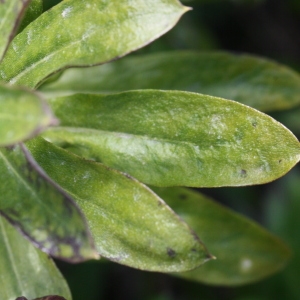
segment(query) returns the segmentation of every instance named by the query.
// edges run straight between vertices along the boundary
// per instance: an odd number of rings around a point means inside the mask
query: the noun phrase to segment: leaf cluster
[[[259,280],[282,269],[290,258],[290,250],[283,242],[254,222],[220,205],[203,195],[188,188],[242,186],[267,183],[285,175],[300,159],[299,141],[286,127],[261,111],[285,110],[299,105],[300,77],[295,71],[272,61],[247,55],[235,55],[223,52],[195,52],[181,51],[134,56],[118,59],[148,44],[170,30],[189,9],[176,0],[64,0],[44,12],[42,0],[0,0],[0,270],[6,276],[0,276],[0,299],[72,299],[68,286],[50,257],[74,263],[102,257],[137,269],[170,273],[176,276],[214,285],[240,285]]]

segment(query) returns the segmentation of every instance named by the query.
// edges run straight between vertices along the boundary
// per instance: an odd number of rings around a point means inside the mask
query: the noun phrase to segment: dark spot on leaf
[[[194,248],[192,248],[191,250],[192,252],[196,252],[198,251]]]
[[[282,159],[281,159],[277,162],[280,163],[282,162]]]
[[[188,197],[184,194],[180,194],[179,197],[180,200],[186,200],[187,198]]]
[[[167,253],[169,257],[174,258],[175,258],[176,254],[176,252],[171,248],[167,248]]]
[[[162,206],[162,203],[159,199],[158,204],[158,206]]]
[[[257,122],[252,122],[252,126],[255,127],[257,127]]]
[[[247,171],[243,169],[241,171],[241,176],[245,178],[246,176],[247,178]]]

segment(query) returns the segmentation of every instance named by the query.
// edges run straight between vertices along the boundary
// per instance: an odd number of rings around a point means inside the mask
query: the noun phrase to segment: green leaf
[[[12,300],[21,295],[23,295],[31,299],[46,294],[59,294],[70,300],[72,299],[68,286],[63,277],[60,273],[51,259],[45,254],[36,248],[28,241],[21,236],[4,218],[0,217],[0,268],[1,272],[0,281],[0,299]]]
[[[75,199],[87,218],[99,254],[113,261],[133,267],[146,270],[165,272],[176,272],[193,269],[211,258],[206,249],[195,234],[190,229],[161,199],[145,186],[129,176],[108,168],[101,164],[85,160],[40,139],[28,141],[29,148],[36,160],[42,166],[52,179],[56,181],[61,187]]]
[[[150,89],[181,90],[201,93],[224,98],[234,100],[263,111],[287,109],[300,104],[300,77],[298,73],[286,67],[269,60],[247,55],[237,55],[219,52],[215,53],[202,53],[183,51],[175,51],[125,58],[107,65],[81,69],[70,69],[64,72],[58,80],[42,86],[41,90],[50,96],[57,92],[67,94],[76,93],[102,93],[124,91],[134,89]]]
[[[6,146],[21,142],[36,135],[50,125],[56,124],[58,122],[54,118],[49,108],[43,100],[36,94],[27,90],[0,85],[0,146]]]
[[[199,234],[205,243],[213,252],[217,259],[209,262],[197,269],[190,272],[178,274],[181,277],[215,285],[238,285],[260,280],[278,271],[284,267],[290,257],[290,251],[283,242],[252,221],[216,203],[199,193],[183,188],[156,188],[153,190],[164,199],[179,215],[184,220]]]
[[[145,183],[160,186],[177,186],[208,187],[249,185],[266,183],[284,175],[298,162],[300,155],[300,145],[295,136],[282,125],[267,115],[236,102],[194,93],[171,91],[144,90],[108,95],[74,95],[49,101],[50,105],[61,122],[61,126],[45,132],[44,136],[48,139],[82,155],[96,160],[127,173]]]
[[[37,86],[43,79],[57,71],[72,66],[88,66],[96,64],[101,64],[120,57],[149,43],[172,28],[184,12],[188,10],[176,0],[112,0],[108,1],[100,0],[79,1],[75,0],[65,0],[41,15],[36,21],[32,23],[20,34],[14,40],[0,68],[0,76],[3,80],[31,87]]]
[[[31,0],[31,2],[28,8],[27,9],[24,17],[18,31],[20,32],[33,21],[42,14],[43,10],[43,0]]]
[[[1,61],[6,51],[9,44],[17,30],[24,12],[24,11],[29,4],[31,0],[0,0],[0,33],[1,31],[0,38],[0,61]]]
[[[31,156],[28,151],[24,146],[18,146],[8,149],[4,148],[0,149],[0,213],[3,215],[31,241],[45,252],[55,257],[72,262],[78,262],[97,257],[85,220],[80,211],[71,198],[46,176]]]

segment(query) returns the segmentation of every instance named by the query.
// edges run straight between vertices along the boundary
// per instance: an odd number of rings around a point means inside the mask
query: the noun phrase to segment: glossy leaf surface
[[[233,186],[260,184],[274,180],[289,171],[299,160],[300,148],[299,143],[295,136],[282,125],[263,113],[233,101],[186,92],[145,90],[109,95],[75,95],[50,101],[50,105],[61,122],[61,126],[45,133],[47,138],[81,155],[98,160],[111,167],[121,170],[146,183],[159,186],[185,186],[202,187]]]
[[[112,0],[108,1],[102,0],[65,0],[43,14],[15,38],[0,68],[0,78],[8,82],[34,87],[46,77],[59,70],[71,66],[87,66],[95,64],[101,64],[120,57],[149,43],[173,27],[183,13],[188,10],[176,0],[147,0]]]
[[[180,220],[168,206],[147,187],[130,177],[108,168],[101,164],[85,160],[38,138],[27,143],[33,155],[37,161],[54,180],[68,193],[75,199],[86,216],[99,253],[102,256],[119,263],[146,270],[166,272],[177,272],[192,269],[200,265],[210,258],[205,247],[185,223]]]
[[[177,274],[181,277],[215,285],[239,285],[257,281],[278,271],[285,266],[290,256],[290,251],[283,242],[252,221],[220,205],[197,192],[182,188],[156,188],[154,189],[175,211],[184,220],[202,237],[204,242],[213,252],[217,259],[209,262],[193,271]]]
[[[0,3],[0,61],[1,61],[6,50],[10,42],[14,36],[20,23],[21,19],[26,8],[29,4],[31,0],[1,0]]]
[[[59,294],[71,300],[72,298],[67,284],[51,259],[45,254],[36,248],[28,241],[22,237],[18,231],[14,228],[2,217],[0,217],[0,287],[0,299],[10,300],[14,300],[21,295],[23,295],[31,299],[47,294]]]
[[[16,88],[0,85],[0,146],[10,145],[24,141],[26,139],[30,138],[39,133],[48,126],[56,123],[56,122],[49,108],[38,95],[23,89]]]
[[[31,241],[45,252],[55,257],[72,262],[78,262],[97,257],[86,223],[81,213],[71,198],[57,187],[43,172],[24,147],[18,146],[9,149],[1,148],[0,153],[0,212]]]
[[[182,51],[174,51],[126,58],[106,65],[80,69],[70,69],[64,72],[59,79],[41,87],[46,94],[62,93],[66,94],[79,93],[102,93],[124,91],[135,89],[148,89],[181,90],[195,92],[234,100],[263,111],[287,109],[300,104],[300,75],[294,71],[284,66],[268,60],[248,55],[235,55],[227,53],[202,53]]]
[[[19,32],[20,32],[29,24],[42,14],[43,10],[43,0],[31,0],[30,4],[27,9],[25,15],[19,28]]]

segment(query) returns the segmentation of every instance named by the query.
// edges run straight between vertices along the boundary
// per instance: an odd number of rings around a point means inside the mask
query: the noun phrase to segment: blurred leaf
[[[57,71],[72,66],[87,66],[104,63],[120,57],[149,43],[172,28],[178,20],[188,9],[184,7],[176,0],[168,0],[164,1],[156,0],[113,0],[109,1],[99,0],[82,1],[72,0],[65,0],[41,15],[36,21],[32,23],[20,34],[14,40],[0,68],[0,76],[3,80],[31,87],[37,86],[43,79]]]
[[[201,53],[182,51],[175,51],[125,58],[107,65],[81,69],[72,69],[65,71],[58,80],[40,87],[42,91],[51,95],[57,93],[69,94],[78,92],[103,93],[129,90],[134,89],[150,89],[183,90],[216,96],[237,101],[264,111],[287,109],[300,104],[300,75],[287,67],[265,59],[247,55],[235,55],[221,52],[213,53]]]
[[[77,262],[97,257],[86,223],[80,211],[71,198],[56,186],[44,173],[30,155],[24,146],[17,146],[9,149],[1,148],[0,153],[0,212],[33,243],[44,251],[55,257],[72,262]]]
[[[177,274],[181,277],[215,285],[237,285],[244,284],[259,280],[276,272],[285,266],[290,256],[290,252],[283,242],[252,221],[220,205],[197,192],[182,188],[154,188],[154,191],[166,201],[179,215],[184,220],[199,234],[205,243],[216,257],[217,259],[208,263],[193,271]]]
[[[24,17],[18,31],[20,32],[33,21],[42,14],[43,10],[43,0],[31,0],[31,2],[28,8],[27,9]]]
[[[182,271],[192,269],[208,260],[210,256],[204,246],[185,223],[180,220],[168,206],[148,188],[129,176],[110,169],[101,164],[85,160],[40,139],[28,141],[28,146],[36,160],[42,166],[52,179],[56,181],[65,191],[74,197],[86,216],[93,235],[100,255],[113,261],[140,269],[164,272]]]
[[[4,218],[0,217],[0,268],[1,272],[0,279],[0,299],[7,300],[12,300],[21,295],[25,295],[31,299],[42,295],[54,293],[62,295],[69,300],[72,298],[67,284],[51,259],[45,254],[36,248],[28,241],[21,236]]]
[[[29,4],[31,0],[0,0],[0,33],[1,31],[0,38],[0,61],[1,61],[11,40],[12,40],[17,30],[24,12],[24,11]]]
[[[21,142],[38,134],[48,126],[57,123],[46,103],[42,101],[38,95],[26,90],[18,88],[13,88],[6,86],[0,85],[0,146],[6,146]]]
[[[50,105],[61,122],[61,127],[46,131],[44,135],[47,139],[88,158],[96,159],[111,167],[121,170],[146,183],[159,186],[186,186],[201,187],[236,186],[266,183],[282,176],[292,168],[299,160],[300,148],[298,140],[283,126],[267,115],[239,103],[218,98],[188,92],[144,90],[108,95],[75,95],[50,101]]]

